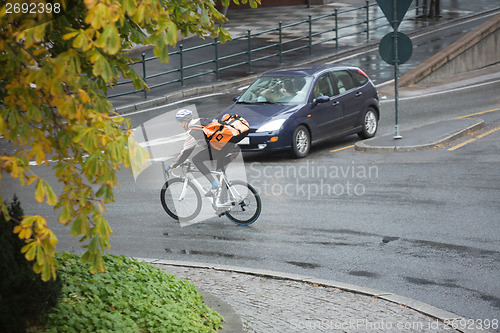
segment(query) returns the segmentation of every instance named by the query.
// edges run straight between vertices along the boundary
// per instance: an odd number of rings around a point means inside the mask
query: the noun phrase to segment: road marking
[[[500,127],[497,127],[493,129],[477,136],[459,144],[448,149],[449,151],[453,151],[466,145],[477,140],[482,138],[499,130],[500,130]]]
[[[454,118],[452,119],[461,119],[474,116],[488,113],[493,112],[500,111],[500,108],[496,108],[498,109],[495,109],[484,111],[479,112],[467,115]]]
[[[349,145],[351,146],[347,146],[342,148],[331,150],[329,151],[331,152],[336,152],[341,151],[347,149],[353,148],[355,146],[353,145]]]
[[[402,101],[429,97],[444,94],[466,90],[472,88],[476,88],[492,84],[495,84],[500,82],[500,80],[493,80],[495,81],[491,81],[480,83],[474,84],[466,86],[454,88],[451,88],[447,90],[440,91],[424,94],[412,96],[403,97],[399,97],[399,100]],[[393,98],[388,98],[380,101],[381,105],[383,103],[394,102],[394,98],[392,97]]]

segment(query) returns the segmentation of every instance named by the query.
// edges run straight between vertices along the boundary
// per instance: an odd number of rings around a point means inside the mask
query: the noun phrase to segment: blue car
[[[353,134],[357,134],[363,139],[373,137],[376,133],[380,116],[380,105],[376,89],[367,75],[358,68],[350,66],[340,66],[313,65],[307,66],[284,68],[268,72],[260,77],[239,97],[235,98],[235,103],[219,115],[230,114],[237,114],[243,117],[249,122],[251,129],[249,135],[239,143],[242,151],[250,152],[265,151],[290,150],[295,158],[304,158],[309,152],[312,144],[325,139]]]

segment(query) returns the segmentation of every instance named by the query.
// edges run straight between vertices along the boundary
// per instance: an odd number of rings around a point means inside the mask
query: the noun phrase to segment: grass
[[[61,266],[58,272],[63,284],[62,294],[57,305],[44,319],[41,325],[31,328],[29,332],[187,332],[216,332],[221,326],[223,319],[220,315],[203,304],[203,298],[197,291],[194,285],[151,265],[122,256],[105,255],[106,273],[90,274],[88,265],[81,264],[80,256],[60,252],[57,256]]]

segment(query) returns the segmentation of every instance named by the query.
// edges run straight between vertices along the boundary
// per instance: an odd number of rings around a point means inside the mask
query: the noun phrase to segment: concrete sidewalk
[[[471,330],[463,325],[464,319],[450,312],[411,299],[374,289],[306,276],[238,267],[187,262],[141,259],[193,283],[205,297],[205,303],[223,315],[225,322],[222,332],[234,333],[241,332],[362,332],[474,332],[482,330]]]
[[[400,133],[403,138],[395,139],[392,134],[377,136],[369,140],[359,141],[355,144],[355,150],[362,152],[370,152],[375,153],[412,151],[437,148],[467,134],[470,131],[476,131],[484,126],[484,120],[475,118],[461,118],[459,119],[452,119],[426,124],[406,130],[404,130]]]

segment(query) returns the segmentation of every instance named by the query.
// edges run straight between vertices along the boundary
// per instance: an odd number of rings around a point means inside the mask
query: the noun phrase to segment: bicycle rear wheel
[[[260,197],[255,189],[248,183],[241,181],[232,181],[230,184],[227,195],[233,204],[225,213],[226,217],[233,222],[240,225],[250,225],[256,221],[260,215],[262,206]]]
[[[168,180],[163,186],[160,193],[160,199],[163,207],[167,214],[176,220],[181,221],[189,221],[195,218],[200,212],[202,205],[201,195],[197,188],[190,182],[180,178],[173,178]]]

